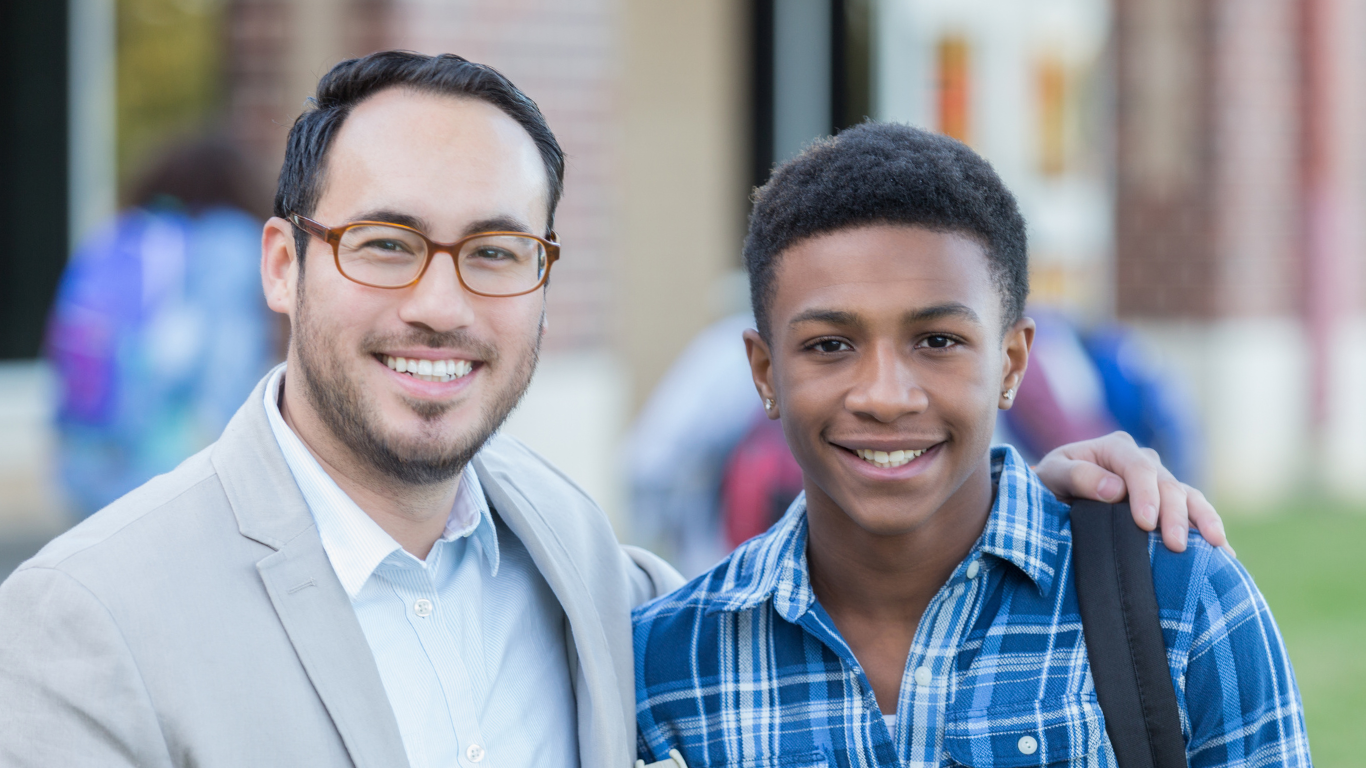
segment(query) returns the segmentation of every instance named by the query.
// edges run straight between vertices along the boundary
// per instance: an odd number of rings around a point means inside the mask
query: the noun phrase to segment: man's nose
[[[871,352],[865,355],[855,375],[856,379],[846,397],[845,405],[850,411],[869,416],[883,423],[891,423],[903,416],[924,411],[928,405],[928,396],[916,379],[915,372],[909,361],[892,344],[876,345]]]
[[[410,294],[399,308],[400,318],[407,323],[426,326],[434,331],[444,332],[469,325],[473,321],[474,311],[471,301],[472,294],[465,290],[458,279],[453,255],[445,252],[435,254],[425,273],[416,285],[409,289]]]

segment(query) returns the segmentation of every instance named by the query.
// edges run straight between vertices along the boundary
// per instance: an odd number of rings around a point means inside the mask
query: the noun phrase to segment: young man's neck
[[[459,473],[448,482],[424,486],[414,486],[396,482],[357,457],[331,432],[309,405],[301,391],[291,391],[290,378],[286,376],[279,403],[282,417],[330,477],[350,498],[406,551],[421,559],[425,558],[444,531],[459,487]]]
[[[883,712],[895,712],[902,674],[920,620],[930,602],[980,537],[993,506],[994,497],[989,456],[985,456],[980,466],[940,508],[913,531],[895,536],[877,535],[861,527],[824,494],[808,492],[808,565],[815,594],[866,671]]]

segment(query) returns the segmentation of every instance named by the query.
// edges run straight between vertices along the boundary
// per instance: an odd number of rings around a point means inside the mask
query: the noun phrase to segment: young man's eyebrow
[[[862,327],[864,323],[861,317],[855,313],[840,310],[818,309],[807,309],[793,317],[789,322],[789,328],[807,322],[818,322],[847,327]]]
[[[979,324],[982,322],[977,313],[968,306],[958,302],[951,302],[913,310],[903,315],[903,323],[909,325],[947,318],[958,318]]]

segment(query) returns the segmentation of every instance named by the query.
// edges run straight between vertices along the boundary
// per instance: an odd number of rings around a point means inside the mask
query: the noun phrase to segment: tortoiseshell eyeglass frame
[[[488,297],[514,297],[531,293],[543,287],[548,279],[552,265],[560,258],[560,244],[554,240],[540,237],[525,232],[503,231],[478,232],[450,244],[433,241],[421,231],[409,226],[379,221],[357,221],[333,228],[328,228],[320,223],[296,213],[290,213],[289,220],[292,224],[307,233],[329,244],[334,252],[334,261],[339,273],[353,282],[370,287],[385,289],[399,289],[411,287],[421,280],[436,254],[443,252],[452,256],[458,281],[465,290],[476,295]],[[545,269],[538,282],[530,288],[515,293],[495,294],[478,291],[471,288],[460,273],[458,256],[459,248],[468,241],[487,236],[518,236],[536,240],[545,248],[546,258]],[[427,253],[425,261],[415,277],[407,283],[400,285],[379,285],[358,280],[345,272],[340,263],[340,243],[345,232],[349,229],[362,226],[383,226],[406,230],[420,237],[427,244]]]

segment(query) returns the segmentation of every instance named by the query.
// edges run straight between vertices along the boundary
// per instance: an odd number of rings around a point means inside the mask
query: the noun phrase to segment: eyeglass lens
[[[344,275],[356,281],[382,287],[397,287],[410,283],[418,276],[427,260],[428,242],[413,230],[380,225],[360,225],[345,229],[338,245],[337,253],[339,265]],[[546,255],[544,245],[532,237],[514,235],[488,235],[469,239],[461,245],[457,257],[459,275],[469,289],[475,292],[494,295],[522,293],[536,287],[543,278],[546,267]]]

